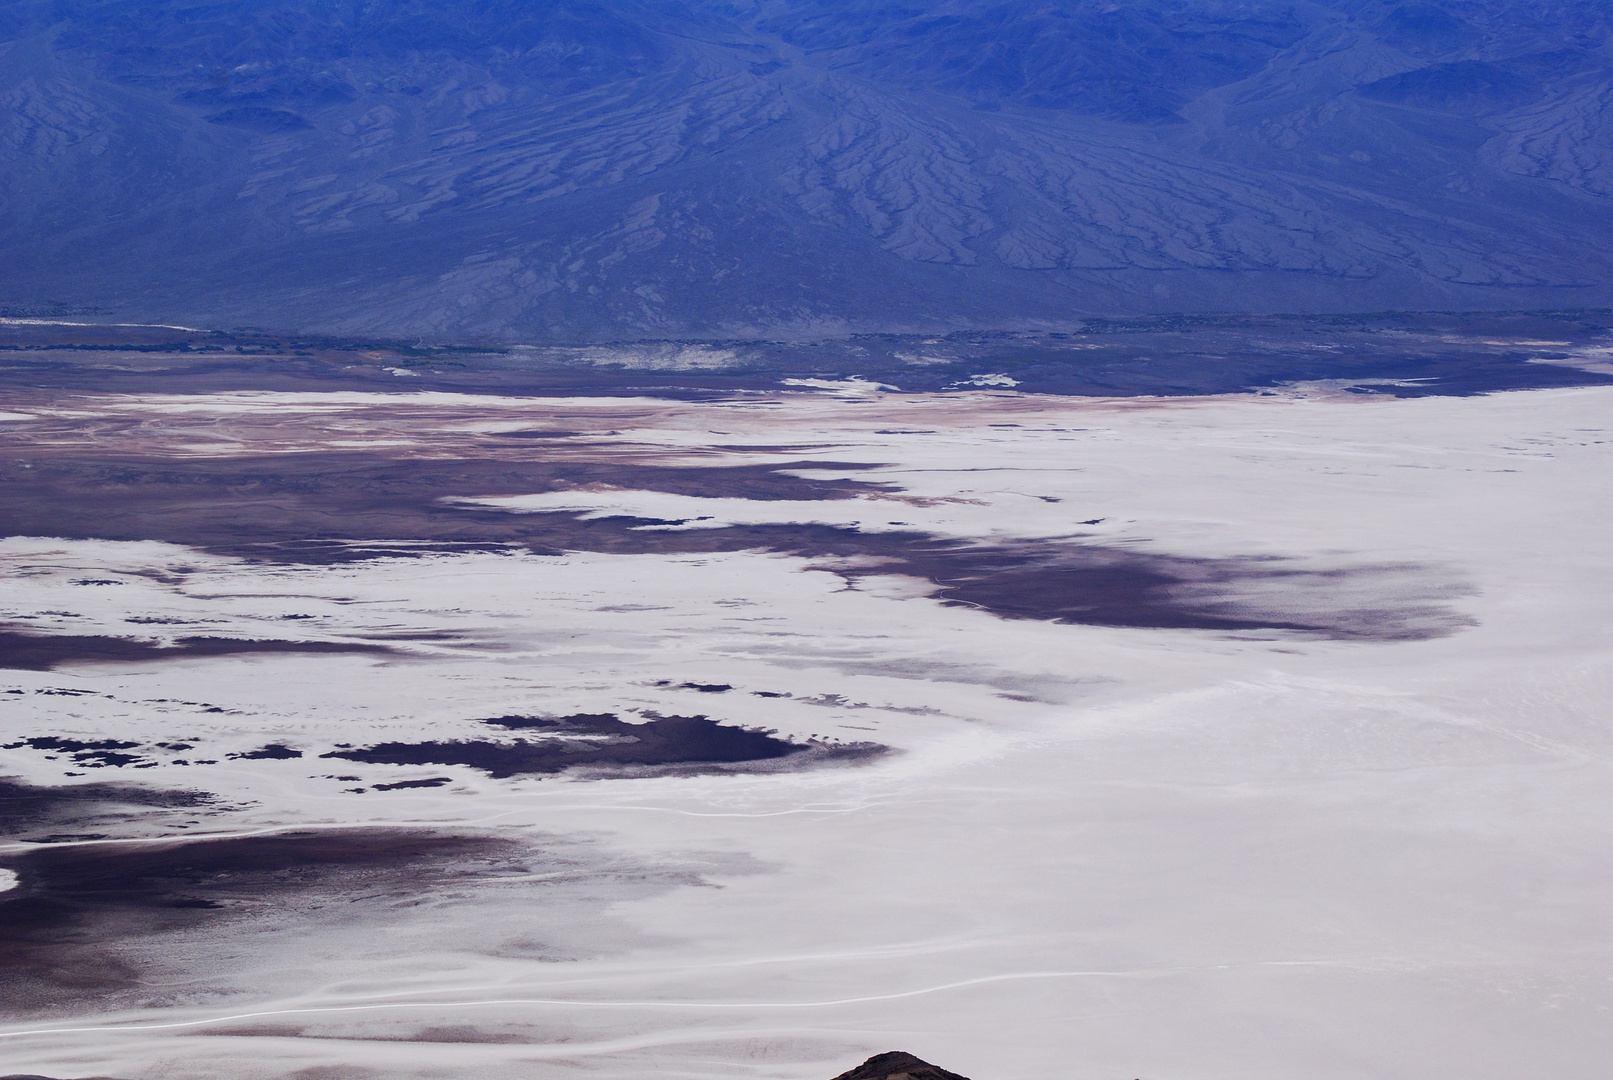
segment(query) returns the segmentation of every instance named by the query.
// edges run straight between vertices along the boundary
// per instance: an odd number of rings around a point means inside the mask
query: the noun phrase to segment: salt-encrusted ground
[[[15,393],[0,403],[13,483],[68,537],[3,540],[2,628],[24,642],[140,639],[147,655],[89,663],[64,654],[0,673],[0,773],[32,786],[91,782],[212,796],[172,806],[108,802],[79,822],[66,810],[0,852],[19,880],[0,902],[72,881],[77,912],[50,941],[5,942],[14,985],[0,1051],[9,1072],[142,1078],[328,1076],[822,1077],[897,1045],[980,1080],[1027,1077],[1598,1077],[1613,1054],[1609,1008],[1613,738],[1605,539],[1613,512],[1612,391],[1596,389],[1397,401],[1304,390],[1268,396],[1114,402],[994,394],[892,396],[864,384],[699,403],[330,394],[141,398]],[[487,717],[702,715],[815,746],[876,742],[897,752],[840,761],[819,753],[734,769],[499,777],[457,764],[384,765],[319,756],[380,743],[485,738]],[[207,870],[224,901],[173,918],[164,898],[96,908],[81,883],[176,881],[174,869],[95,870],[160,837],[206,834],[322,841],[320,871]],[[322,520],[318,557],[243,536],[234,524],[299,515]],[[306,479],[334,453],[374,457],[366,490]],[[1082,577],[1019,575],[1053,550],[1097,553]],[[1121,597],[1088,618],[1048,593],[1080,586]],[[1151,572],[1142,625],[1113,625],[1134,576]],[[403,855],[344,871],[338,835]],[[881,539],[849,552],[801,531],[809,523]],[[272,490],[228,469],[269,460],[285,482]],[[385,549],[373,560],[330,555],[343,536]],[[515,479],[468,471],[450,491],[453,465],[493,460]],[[275,644],[216,656],[196,639]],[[961,539],[969,562],[936,563],[933,549]],[[548,528],[536,555],[503,532]],[[554,474],[518,490],[534,461]]]

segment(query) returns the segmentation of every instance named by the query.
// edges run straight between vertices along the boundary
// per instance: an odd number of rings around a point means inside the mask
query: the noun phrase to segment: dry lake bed
[[[384,359],[345,384],[144,374],[151,350],[99,348],[116,379],[11,379],[0,398],[0,1058],[7,1073],[134,1080],[546,1077],[822,1080],[881,1050],[904,1049],[974,1078],[1594,1078],[1613,1060],[1613,731],[1612,386],[1571,384],[1466,395],[1363,393],[1321,379],[1244,392],[1105,397],[1028,393],[991,367],[948,389],[896,389],[868,378],[803,378],[664,393],[429,386]],[[1606,355],[1583,351],[1555,369],[1594,373]]]

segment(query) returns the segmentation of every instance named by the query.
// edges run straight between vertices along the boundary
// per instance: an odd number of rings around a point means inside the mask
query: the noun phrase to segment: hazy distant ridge
[[[1599,4],[1298,2],[976,3],[588,3],[444,0],[64,0],[10,5],[0,19],[0,305],[14,311],[85,310],[120,317],[372,333],[557,338],[932,329],[1063,323],[1087,314],[1157,311],[1559,307],[1613,303],[1613,76]]]

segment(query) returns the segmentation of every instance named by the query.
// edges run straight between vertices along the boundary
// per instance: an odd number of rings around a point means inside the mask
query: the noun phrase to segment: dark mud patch
[[[362,829],[123,845],[89,844],[49,847],[0,856],[0,865],[18,875],[17,887],[0,894],[0,1009],[30,1011],[71,1005],[144,986],[146,964],[122,946],[332,903],[385,905],[465,881],[528,871],[522,859],[531,852],[510,841],[487,837],[398,830]]]
[[[809,524],[749,526],[669,532],[638,529],[642,522],[628,518],[579,520],[570,515],[547,515],[556,531],[572,531],[577,548],[628,553],[707,553],[753,549],[806,558],[852,582],[879,575],[900,575],[928,582],[944,602],[972,607],[999,617],[1098,626],[1238,632],[1285,632],[1347,640],[1403,641],[1445,636],[1472,624],[1451,602],[1472,591],[1444,569],[1408,564],[1366,564],[1313,568],[1277,557],[1192,558],[1094,542],[1080,536],[990,544],[940,537],[916,531],[867,532],[856,528]]]
[[[196,823],[203,814],[215,813],[220,808],[212,794],[191,790],[165,790],[110,783],[88,783],[53,786],[30,784],[19,780],[0,778],[0,835],[11,841],[102,839],[111,831],[127,831],[127,826],[163,828],[179,827],[186,821]]]
[[[432,777],[399,781],[391,783],[381,783],[373,785],[375,791],[388,791],[414,789],[429,789],[445,786],[454,782],[448,777]]]
[[[510,740],[461,740],[381,743],[370,747],[334,750],[322,757],[385,765],[460,765],[475,768],[497,778],[576,771],[596,776],[715,772],[791,759],[790,764],[864,761],[888,752],[888,748],[874,743],[793,742],[767,730],[722,724],[704,716],[652,716],[643,723],[625,722],[613,714],[578,714],[559,718],[508,716],[482,721],[488,725],[522,733],[526,737]]]
[[[735,688],[730,684],[714,683],[701,683],[685,681],[675,683],[671,680],[660,680],[655,683],[656,686],[691,690],[702,693],[713,694],[727,693]]]
[[[69,757],[77,767],[85,768],[119,767],[145,764],[148,759],[126,752],[141,745],[135,742],[113,739],[84,740],[52,736],[40,736],[0,745],[0,749],[19,749],[24,747],[52,755]]]
[[[1382,564],[1309,569],[1278,558],[1195,559],[1092,545],[1075,540],[986,545],[949,541],[918,542],[880,554],[878,542],[866,546],[870,564],[830,567],[849,579],[892,573],[928,580],[944,602],[978,608],[1000,617],[1116,627],[1253,632],[1291,632],[1344,640],[1405,641],[1444,636],[1473,624],[1450,603],[1472,591],[1444,571],[1415,565]]]
[[[385,646],[360,643],[229,638],[200,636],[182,637],[169,646],[144,640],[94,635],[48,635],[0,629],[0,668],[41,671],[52,670],[61,664],[107,662],[150,662],[235,655],[304,653],[313,654],[367,653],[379,655],[394,652]]]
[[[289,760],[303,757],[303,751],[288,747],[282,744],[271,743],[255,750],[227,755],[230,759],[239,760]]]
[[[816,479],[793,474],[808,469],[856,470],[870,465],[809,461],[727,467],[674,467],[548,457],[514,460],[489,452],[478,460],[392,459],[373,454],[319,452],[176,461],[124,457],[117,462],[34,454],[30,462],[0,463],[0,534],[119,540],[161,540],[255,561],[310,565],[452,553],[523,550],[543,555],[582,551],[621,554],[702,554],[754,550],[814,559],[853,582],[873,574],[897,574],[929,581],[942,599],[1006,617],[1119,627],[1298,632],[1349,639],[1410,640],[1451,633],[1467,623],[1449,605],[1463,590],[1435,567],[1343,565],[1319,570],[1281,559],[1261,557],[1187,558],[1081,536],[988,545],[899,528],[882,531],[807,523],[684,529],[654,528],[665,523],[625,516],[595,517],[569,512],[518,513],[461,501],[465,498],[526,494],[597,485],[705,497],[813,501],[893,493],[885,486],[852,479]],[[189,637],[168,648],[120,638],[47,638],[0,631],[0,665],[38,668],[75,659],[149,659],[255,651],[359,651],[384,645],[249,642]]]
[[[647,528],[658,523],[634,517],[591,517],[569,512],[515,513],[450,500],[471,492],[488,496],[558,489],[566,469],[552,463],[379,461],[364,455],[308,454],[202,462],[124,462],[117,466],[40,460],[29,470],[0,467],[0,533],[122,540],[158,539],[257,561],[311,565],[456,552],[522,550],[538,553],[695,554],[756,550],[814,559],[852,581],[874,574],[898,574],[929,581],[942,598],[1002,616],[1092,625],[1233,631],[1292,631],[1350,639],[1407,640],[1449,634],[1467,624],[1448,604],[1463,592],[1442,571],[1420,567],[1359,566],[1312,570],[1273,557],[1198,559],[1110,545],[1079,536],[989,545],[941,537],[914,530],[871,531],[818,524],[781,524],[677,530]],[[780,471],[801,463],[764,468],[659,469],[592,464],[576,477],[611,478],[621,486],[702,496],[819,499],[865,495],[875,486],[853,481],[805,481]],[[362,651],[383,645],[259,642],[190,637],[171,647],[115,638],[44,637],[0,632],[0,666],[40,668],[72,660],[145,660],[254,651]]]
[[[489,433],[491,437],[501,439],[532,440],[564,439],[582,437],[595,433],[572,430],[532,430],[502,431]]]
[[[617,950],[637,937],[633,929],[610,912],[611,904],[705,883],[706,873],[754,873],[766,868],[745,857],[708,852],[675,861],[631,858],[586,838],[405,826],[366,826],[243,836],[172,837],[147,842],[39,847],[0,854],[0,866],[16,874],[17,886],[0,894],[0,1015],[62,1017],[71,1013],[260,997],[301,963],[306,977],[345,978],[373,959],[391,959],[400,940],[417,956],[472,954],[553,962]]]
[[[361,451],[250,455],[191,461],[119,453],[114,460],[81,454],[49,452],[0,431],[0,447],[15,457],[0,463],[0,534],[110,540],[159,540],[217,551],[273,557],[277,545],[314,542],[314,557],[289,556],[288,561],[339,561],[318,557],[317,541],[396,545],[396,552],[356,550],[347,559],[410,552],[410,544],[459,545],[475,549],[498,544],[533,544],[554,527],[535,525],[524,515],[450,501],[460,498],[517,495],[595,487],[654,491],[694,497],[779,501],[822,501],[889,492],[890,486],[848,479],[819,479],[797,476],[792,469],[854,471],[872,467],[866,464],[808,460],[726,467],[677,467],[548,456],[540,449],[475,445],[476,457],[405,460]]]

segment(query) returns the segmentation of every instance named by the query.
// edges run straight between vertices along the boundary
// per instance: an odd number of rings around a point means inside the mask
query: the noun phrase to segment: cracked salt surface
[[[213,796],[134,805],[108,785],[9,821],[0,866],[48,868],[104,953],[105,986],[54,987],[9,1008],[0,1039],[10,1070],[51,1075],[280,1077],[303,1070],[632,1077],[655,1073],[819,1079],[894,1044],[972,1076],[1101,1075],[1597,1077],[1610,1057],[1606,847],[1613,838],[1613,659],[1601,541],[1613,523],[1613,449],[1602,435],[1613,393],[1601,389],[1392,401],[1329,394],[1146,402],[812,395],[717,403],[422,402],[416,436],[438,455],[457,452],[441,431],[523,411],[537,428],[632,431],[632,456],[748,463],[815,440],[825,473],[891,485],[912,528],[950,538],[1046,538],[1102,517],[1103,540],[1205,559],[1250,555],[1299,559],[1318,574],[1289,604],[1321,603],[1329,581],[1391,609],[1419,573],[1467,584],[1436,602],[1467,620],[1423,638],[1063,624],[952,605],[908,577],[845,576],[811,558],[768,551],[437,551],[330,564],[254,560],[170,544],[14,537],[0,543],[8,574],[4,619],[46,635],[212,636],[390,644],[388,653],[255,652],[0,670],[6,739],[121,740],[152,767],[85,768],[27,745],[0,751],[0,771],[64,794],[95,779]],[[318,758],[385,743],[487,739],[487,717],[615,715],[625,722],[696,713],[795,739],[873,740],[899,751],[851,766],[700,775],[492,777],[471,767]],[[335,863],[341,845],[217,848],[176,859],[151,838],[364,836],[379,828],[409,833],[400,864]],[[726,513],[843,515],[863,497],[763,501],[713,495]],[[578,509],[647,508],[667,492],[564,492]],[[105,907],[91,885],[133,866],[148,891]],[[319,419],[334,429],[384,423],[359,396]],[[279,860],[228,880],[236,853],[259,849]],[[1398,579],[1326,574],[1365,563],[1403,567]],[[475,839],[469,853],[417,845],[444,834]],[[28,948],[57,947],[46,926]]]

